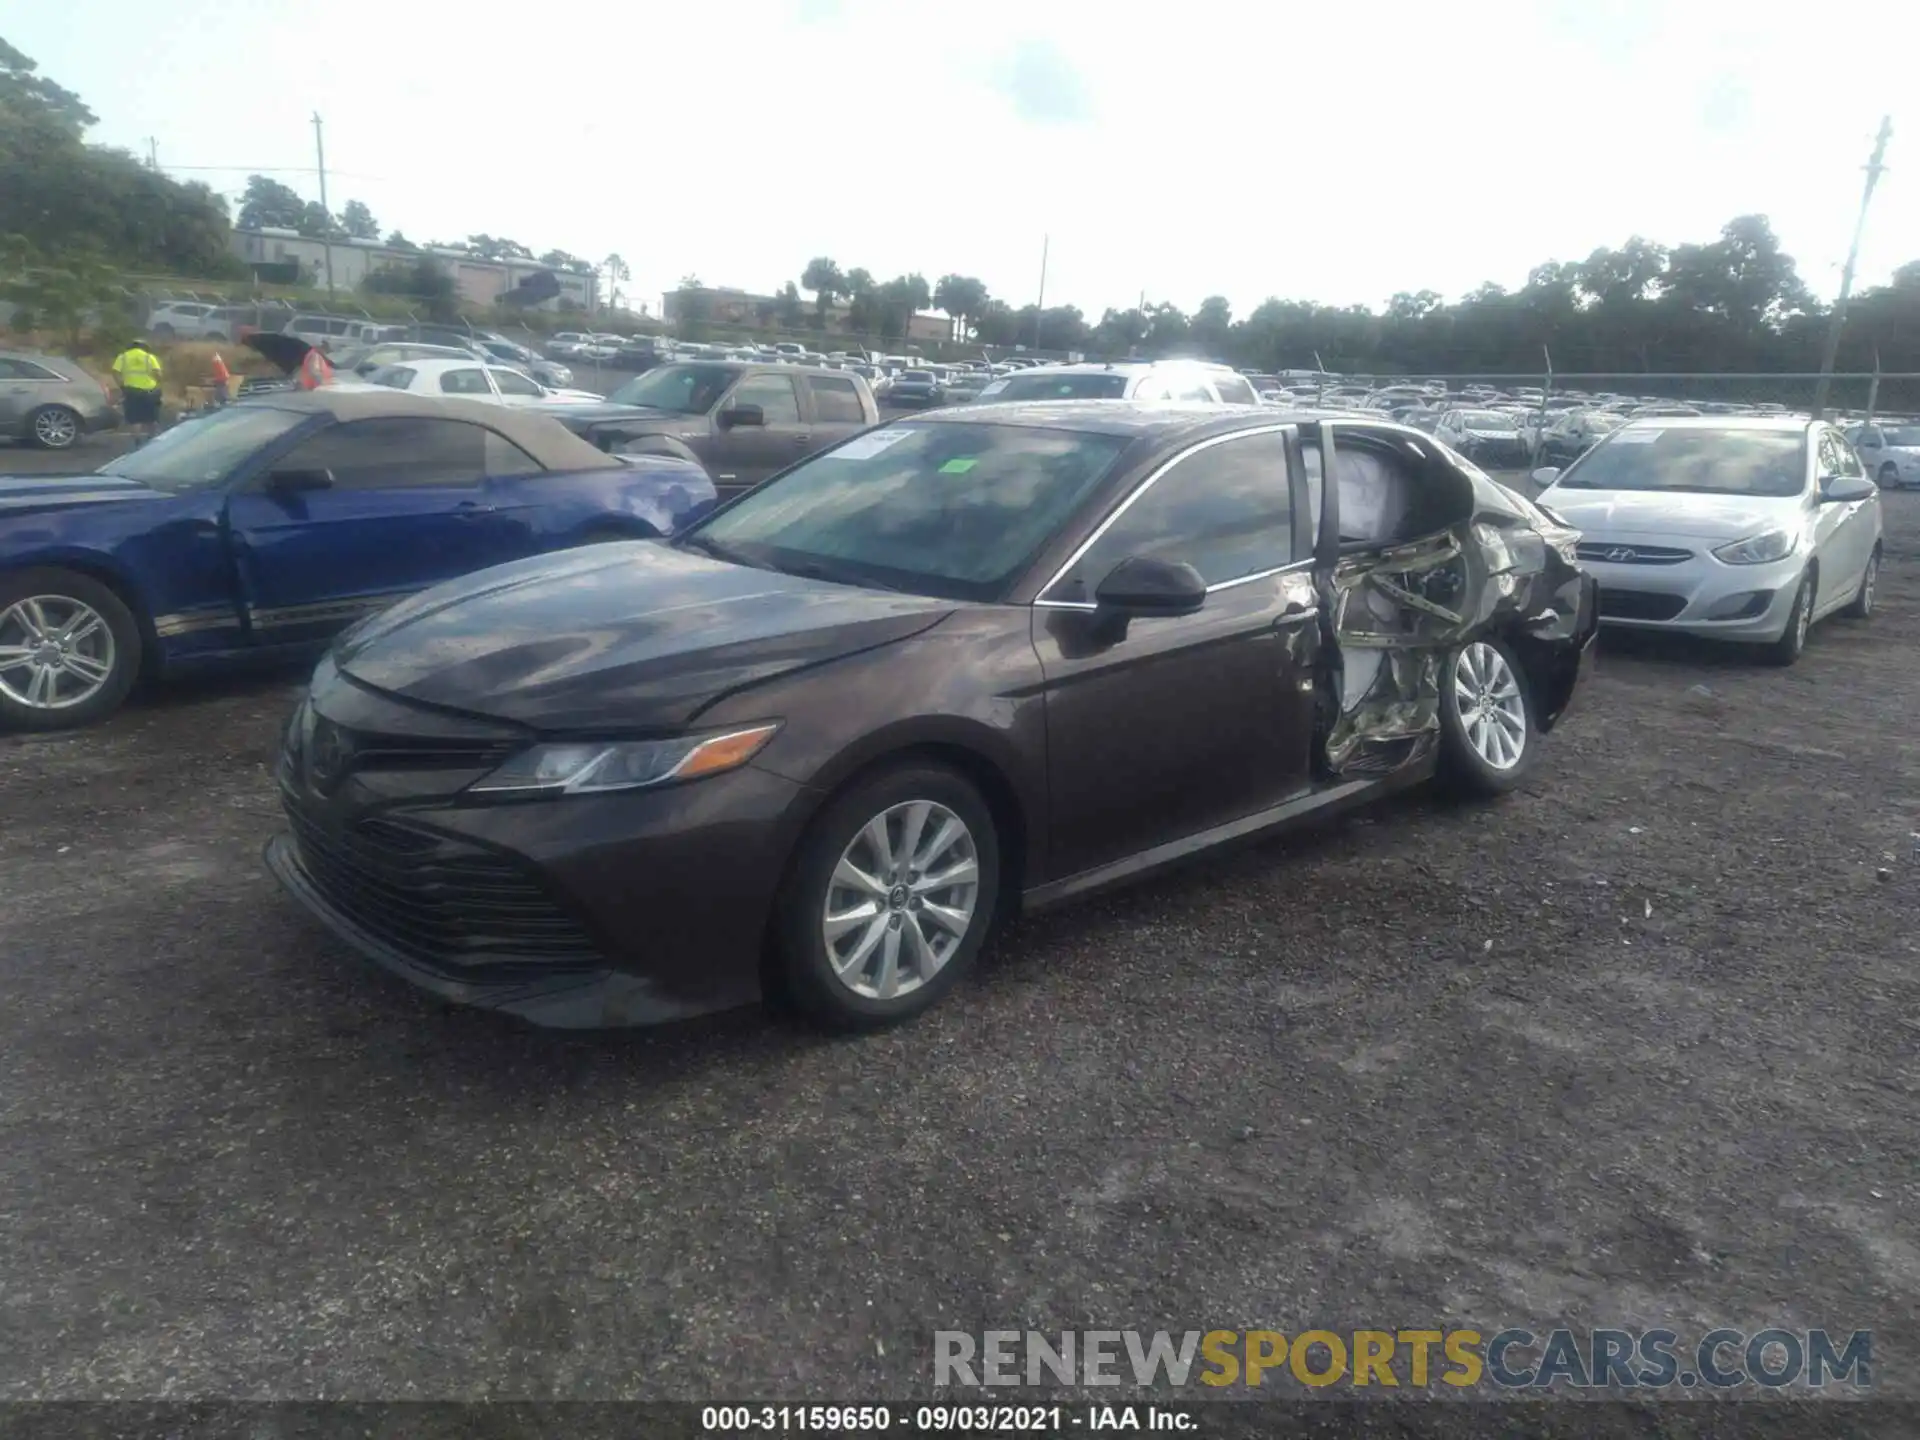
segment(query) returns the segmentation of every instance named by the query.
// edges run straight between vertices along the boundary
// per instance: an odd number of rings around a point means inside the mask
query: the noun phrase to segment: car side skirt
[[[1403,769],[1387,776],[1335,781],[1303,793],[1277,805],[1227,823],[1064,878],[1027,889],[1021,896],[1022,909],[1031,913],[1167,869],[1225,845],[1246,841],[1349,810],[1428,780],[1435,774],[1438,754],[1431,752]]]

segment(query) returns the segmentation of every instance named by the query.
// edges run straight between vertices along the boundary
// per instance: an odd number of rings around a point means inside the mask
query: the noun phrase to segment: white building
[[[553,275],[560,285],[560,295],[533,308],[556,310],[565,306],[591,312],[598,307],[597,274],[543,266],[529,260],[488,261],[451,249],[398,250],[376,241],[355,239],[324,242],[288,229],[265,227],[256,230],[234,229],[232,239],[233,252],[250,266],[298,267],[299,283],[325,287],[330,256],[333,288],[337,291],[354,291],[368,275],[380,270],[413,265],[425,254],[450,273],[460,299],[472,305],[491,306],[528,276],[544,270]]]

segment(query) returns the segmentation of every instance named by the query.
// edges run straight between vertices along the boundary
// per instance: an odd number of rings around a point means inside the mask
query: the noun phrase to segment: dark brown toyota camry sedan
[[[439,995],[564,1027],[654,1022],[739,1004],[778,988],[826,1025],[871,1027],[929,1007],[965,975],[998,918],[1136,877],[1214,846],[1295,824],[1435,776],[1486,795],[1518,785],[1572,697],[1595,627],[1595,586],[1573,561],[1576,534],[1421,433],[1392,424],[1253,411],[1074,402],[949,409],[866,432],[787,470],[668,542],[610,543],[508,565],[430,590],[356,626],[334,646],[288,726],[277,774],[291,828],[268,846],[268,862],[289,891],[357,951]]]

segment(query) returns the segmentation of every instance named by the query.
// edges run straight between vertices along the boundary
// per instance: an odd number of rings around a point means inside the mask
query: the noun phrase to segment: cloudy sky
[[[1017,305],[1034,299],[1045,236],[1051,236],[1046,298],[1088,310],[1225,293],[1240,314],[1268,295],[1378,305],[1394,291],[1430,288],[1451,298],[1488,279],[1516,287],[1533,264],[1641,235],[1667,242],[1709,238],[1735,213],[1767,213],[1816,292],[1836,290],[1874,129],[1889,108],[1896,131],[1860,261],[1863,285],[1920,256],[1920,5],[1829,0],[1813,10],[1700,0],[1482,0],[1466,8],[1380,0],[1223,0],[1187,6],[1070,0],[736,0],[722,7],[586,0],[551,6],[340,0],[66,0],[9,7],[3,33],[102,117],[93,139],[143,150],[152,136],[163,168],[237,194],[249,169],[263,169],[314,196],[312,112],[325,116],[331,204],[363,198],[382,223],[421,241],[485,232],[632,266],[631,294],[651,301],[689,272],[707,283],[770,291],[820,253],[877,274],[968,272]]]

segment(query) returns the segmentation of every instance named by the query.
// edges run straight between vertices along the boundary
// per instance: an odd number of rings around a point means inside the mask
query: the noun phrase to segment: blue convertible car
[[[116,709],[140,677],[318,648],[346,624],[409,593],[480,568],[582,543],[666,535],[714,506],[714,487],[700,466],[666,456],[609,456],[549,418],[498,406],[369,390],[329,387],[252,399],[183,423],[92,475],[0,478],[0,728],[54,729],[88,723]]]

